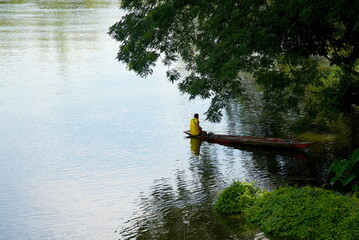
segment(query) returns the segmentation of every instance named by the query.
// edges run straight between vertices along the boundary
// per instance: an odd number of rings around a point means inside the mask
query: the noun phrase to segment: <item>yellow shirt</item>
[[[190,120],[190,131],[191,135],[199,135],[200,133],[199,124],[199,120],[196,118],[194,118]]]

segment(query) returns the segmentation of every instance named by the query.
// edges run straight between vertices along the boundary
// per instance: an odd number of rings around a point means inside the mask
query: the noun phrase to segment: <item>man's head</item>
[[[197,118],[198,120],[199,116],[196,112],[196,114],[194,114],[194,118]]]

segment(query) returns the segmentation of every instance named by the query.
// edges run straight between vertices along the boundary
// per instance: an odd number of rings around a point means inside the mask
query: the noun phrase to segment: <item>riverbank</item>
[[[228,206],[232,206],[233,213],[242,213],[245,221],[253,224],[263,231],[270,238],[277,239],[278,237],[286,239],[315,239],[319,240],[338,239],[358,239],[359,235],[359,224],[357,220],[359,217],[359,200],[355,194],[351,194],[343,195],[339,193],[321,188],[316,188],[307,186],[302,188],[290,187],[283,187],[273,191],[264,193],[252,184],[238,182],[234,182],[231,186],[225,189],[219,196],[215,205],[216,209],[225,213],[229,213],[228,208],[224,207],[218,208],[219,205]],[[239,206],[244,206],[241,208],[235,208],[234,205]],[[248,189],[244,192],[237,189]]]

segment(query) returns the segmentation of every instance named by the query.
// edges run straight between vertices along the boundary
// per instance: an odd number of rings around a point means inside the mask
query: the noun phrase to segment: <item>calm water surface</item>
[[[123,13],[119,10],[117,1],[64,1],[26,0],[20,1],[0,0],[0,216],[0,239],[148,239],[255,239],[256,231],[248,231],[240,224],[218,216],[211,208],[217,193],[235,179],[253,181],[263,188],[272,189],[280,185],[297,183],[287,179],[293,177],[321,177],[325,163],[308,159],[305,155],[266,150],[237,149],[219,145],[198,142],[185,138],[182,131],[187,129],[189,119],[197,111],[202,117],[209,103],[205,101],[189,101],[178,93],[177,88],[166,81],[164,67],[158,65],[153,76],[143,79],[126,70],[125,66],[116,62],[117,43],[107,36],[108,27],[118,20]],[[221,133],[252,133],[247,131],[249,122],[243,124],[232,115],[227,117],[219,124],[202,123],[205,129]],[[257,133],[259,126],[253,121],[250,129]]]

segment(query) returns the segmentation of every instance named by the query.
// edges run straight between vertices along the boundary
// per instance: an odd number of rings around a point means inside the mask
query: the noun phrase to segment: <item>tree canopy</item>
[[[308,85],[315,86],[323,85],[322,77],[327,77],[318,64],[325,59],[331,65],[340,69],[339,83],[336,88],[340,89],[341,97],[339,101],[341,105],[347,98],[349,102],[358,101],[359,83],[358,59],[359,53],[359,0],[353,0],[219,0],[121,0],[121,8],[127,12],[119,21],[110,27],[109,34],[121,44],[116,59],[127,64],[129,69],[144,77],[152,73],[152,69],[159,59],[168,67],[167,76],[171,82],[177,81],[180,91],[188,93],[191,98],[211,98],[211,105],[207,112],[207,118],[217,122],[221,117],[221,109],[226,106],[229,100],[237,97],[243,90],[243,84],[240,78],[240,73],[251,73],[258,83],[262,85],[267,97],[277,98],[293,104],[301,100],[299,96],[304,96]],[[179,71],[173,63],[180,60],[185,64],[186,73]]]

